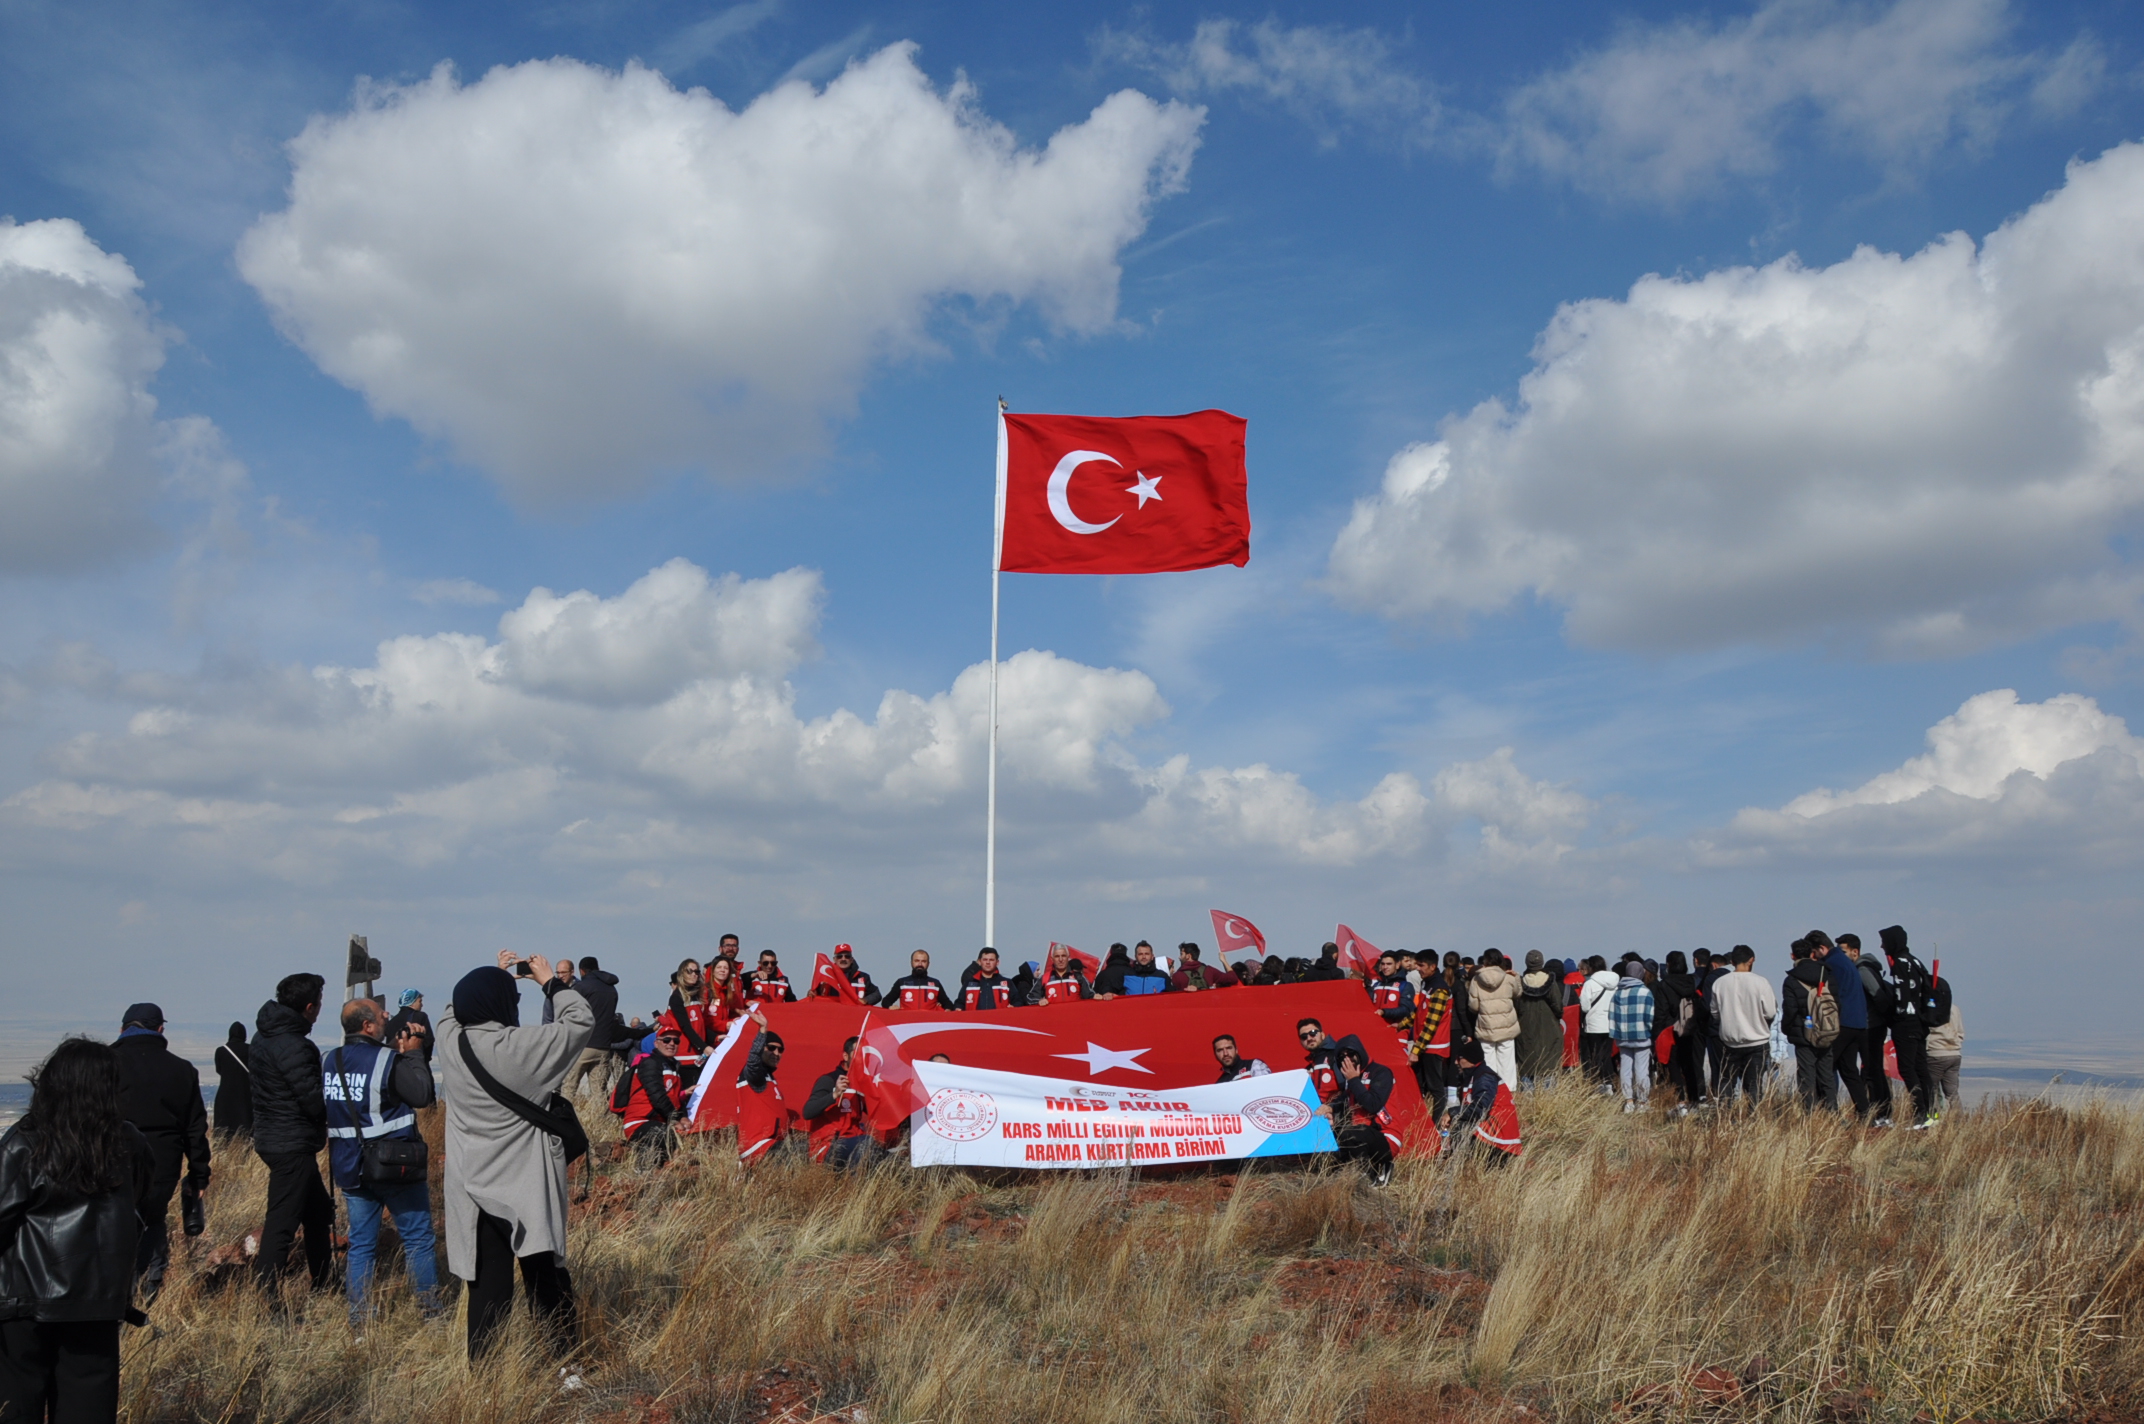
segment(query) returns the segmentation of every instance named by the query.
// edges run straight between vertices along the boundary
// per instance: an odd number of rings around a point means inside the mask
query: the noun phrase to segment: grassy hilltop
[[[1351,1173],[1063,1174],[994,1177],[887,1162],[860,1178],[786,1161],[740,1177],[724,1138],[652,1175],[610,1160],[611,1118],[587,1111],[603,1162],[588,1200],[575,1208],[572,1266],[585,1311],[584,1390],[562,1393],[554,1367],[524,1348],[468,1371],[459,1319],[425,1326],[396,1268],[382,1284],[393,1309],[357,1342],[336,1295],[294,1301],[286,1324],[247,1288],[221,1288],[207,1255],[258,1227],[266,1175],[249,1152],[219,1156],[208,1237],[174,1271],[151,1331],[127,1332],[124,1418],[134,1424],[179,1420],[658,1421],[857,1420],[976,1424],[1362,1420],[1431,1424],[1481,1420],[2128,1420],[2144,1417],[2144,1120],[2132,1106],[2007,1101],[1948,1116],[1935,1131],[1862,1133],[1788,1109],[1741,1121],[1620,1114],[1615,1104],[1570,1084],[1525,1098],[1526,1157],[1518,1164],[1410,1162],[1379,1192]]]

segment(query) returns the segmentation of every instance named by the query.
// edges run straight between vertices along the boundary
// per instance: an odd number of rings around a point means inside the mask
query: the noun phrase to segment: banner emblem
[[[1298,1131],[1309,1125],[1313,1118],[1313,1113],[1309,1106],[1295,1097],[1269,1096],[1256,1099],[1245,1105],[1242,1114],[1263,1131],[1277,1136]]]
[[[988,1135],[997,1124],[998,1114],[994,1099],[989,1093],[974,1090],[947,1088],[933,1094],[928,1105],[930,1129],[941,1137],[956,1142],[974,1141]]]

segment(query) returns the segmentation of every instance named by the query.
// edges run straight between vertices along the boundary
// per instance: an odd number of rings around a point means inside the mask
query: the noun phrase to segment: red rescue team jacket
[[[643,1057],[627,1074],[627,1091],[623,1113],[623,1133],[630,1140],[651,1121],[668,1122],[682,1117],[685,1103],[682,1079],[675,1060],[665,1063],[657,1054]],[[664,1097],[666,1111],[659,1111],[648,1090],[648,1081],[653,1076]]]

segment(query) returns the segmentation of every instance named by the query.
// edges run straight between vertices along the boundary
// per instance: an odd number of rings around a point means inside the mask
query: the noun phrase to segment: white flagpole
[[[995,829],[997,792],[999,585],[1006,498],[1008,458],[1007,433],[1003,417],[1007,408],[1002,396],[997,401],[998,424],[994,534],[992,570],[986,839],[986,874],[984,947],[995,948]]]

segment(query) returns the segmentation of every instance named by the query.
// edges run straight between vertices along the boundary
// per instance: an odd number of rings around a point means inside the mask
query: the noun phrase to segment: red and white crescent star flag
[[[896,1128],[921,1105],[911,1064],[940,1053],[958,1065],[1115,1087],[1155,1090],[1215,1082],[1219,1073],[1210,1046],[1216,1034],[1233,1035],[1244,1058],[1259,1058],[1274,1070],[1305,1066],[1295,1024],[1304,1016],[1317,1018],[1333,1040],[1353,1035],[1396,1077],[1389,1109],[1404,1138],[1435,1152],[1434,1139],[1404,1048],[1355,983],[1318,983],[1245,989],[1220,995],[1152,996],[1061,1004],[1041,1013],[866,1012],[853,1077],[861,1084],[880,1129]]]
[[[817,993],[823,987],[831,991],[831,996],[847,1000],[860,1006],[864,1003],[861,993],[828,955],[821,953],[816,956],[814,969],[808,994],[822,998],[830,996]]]
[[[999,486],[1001,529],[999,568],[1013,573],[1136,574],[1247,564],[1250,532],[1245,455],[1245,421],[1226,412],[1210,410],[1180,416],[1114,418],[1020,414],[1001,415]]]
[[[1217,941],[1218,950],[1225,964],[1231,962],[1231,957],[1262,960],[1267,951],[1264,937],[1257,927],[1243,917],[1219,910],[1210,910],[1210,914]]]
[[[1343,923],[1336,927],[1335,942],[1338,947],[1338,963],[1343,970],[1353,967],[1359,969],[1366,980],[1376,973],[1376,964],[1381,952],[1377,947],[1362,939]]]

